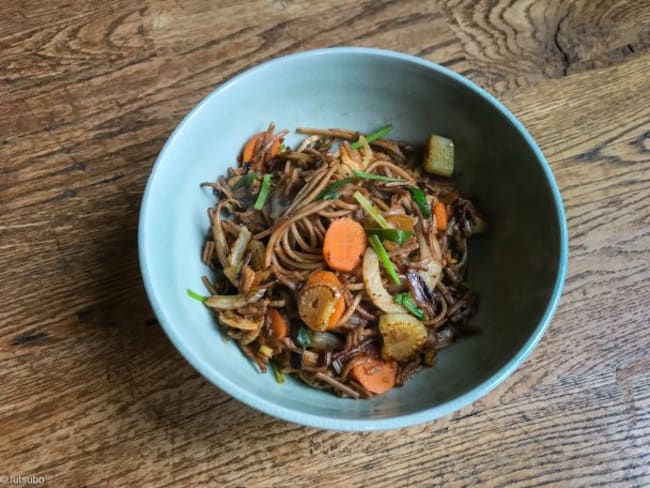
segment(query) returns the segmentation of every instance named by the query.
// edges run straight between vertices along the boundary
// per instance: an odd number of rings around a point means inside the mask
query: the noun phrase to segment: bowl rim
[[[516,370],[530,354],[548,327],[557,308],[566,276],[568,256],[568,234],[566,217],[559,189],[548,162],[532,137],[519,120],[494,96],[470,80],[447,68],[417,56],[390,50],[361,47],[333,47],[310,50],[276,57],[245,70],[218,86],[198,103],[183,119],[168,138],[156,159],[147,182],[141,204],[138,226],[138,250],[140,267],[146,293],[156,316],[166,334],[185,359],[204,377],[232,397],[267,414],[291,422],[317,428],[344,431],[372,431],[402,428],[430,421],[449,414],[476,401],[494,389]],[[462,85],[484,99],[510,122],[525,140],[542,168],[553,197],[559,228],[560,250],[554,288],[543,315],[533,332],[516,354],[503,366],[488,378],[465,393],[439,405],[412,413],[379,419],[344,419],[308,413],[277,405],[240,386],[208,365],[186,343],[168,318],[164,307],[155,294],[145,244],[147,240],[145,233],[150,201],[152,197],[154,181],[168,149],[191,120],[208,102],[244,79],[255,75],[275,65],[315,57],[325,57],[330,55],[367,56],[386,58],[414,64],[433,71]]]

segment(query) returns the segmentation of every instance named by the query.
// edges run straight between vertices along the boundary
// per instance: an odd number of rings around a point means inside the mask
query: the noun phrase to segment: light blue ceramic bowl
[[[525,128],[500,102],[468,80],[451,71],[422,59],[394,52],[360,48],[336,48],[299,53],[270,61],[248,70],[219,87],[189,113],[167,141],[156,162],[144,193],[139,226],[139,257],[146,290],[159,321],[175,346],[200,373],[231,396],[257,409],[286,420],[320,428],[359,431],[397,428],[428,421],[449,413],[482,397],[513,372],[527,357],[548,326],[561,294],[567,259],[567,231],[561,199],[548,163]],[[471,246],[471,283],[480,296],[479,312],[473,321],[483,331],[440,352],[436,367],[424,370],[404,386],[372,400],[345,400],[289,379],[283,386],[276,383],[270,373],[261,376],[233,344],[223,343],[211,313],[186,295],[186,288],[202,290],[200,276],[209,272],[200,260],[203,238],[209,228],[205,210],[214,203],[211,191],[199,188],[199,182],[213,180],[234,163],[244,140],[254,132],[264,129],[271,120],[280,128],[311,127],[339,127],[369,131],[390,122],[395,125],[394,138],[423,142],[432,131],[455,140],[460,191],[474,200],[487,217],[490,233],[474,239]],[[290,144],[300,139],[291,135]]]

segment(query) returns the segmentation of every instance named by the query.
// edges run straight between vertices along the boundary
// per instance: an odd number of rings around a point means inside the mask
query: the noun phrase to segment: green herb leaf
[[[394,297],[394,301],[399,304],[405,307],[407,311],[420,320],[424,320],[424,312],[420,309],[412,298],[408,293],[400,293]]]
[[[201,295],[195,292],[190,289],[187,289],[187,295],[192,298],[198,301],[203,302],[207,299],[209,297]]]
[[[338,190],[347,184],[353,181],[355,179],[351,177],[346,177],[329,185],[322,190],[317,196],[315,200],[322,200],[335,199],[339,197],[339,193]]]
[[[354,170],[353,173],[356,177],[371,180],[390,182],[405,182],[407,181],[401,178],[382,176],[384,175],[378,175],[357,170]]]
[[[427,202],[425,193],[420,189],[416,187],[409,187],[409,191],[410,191],[424,218],[431,218],[431,211]]]
[[[369,241],[376,253],[380,261],[384,267],[387,273],[396,285],[400,285],[401,283],[398,275],[394,265],[391,261],[381,241],[377,235],[370,235]]]
[[[266,174],[263,178],[262,184],[256,201],[253,207],[257,210],[261,210],[264,205],[269,193],[271,185],[271,174]]]
[[[393,126],[390,124],[385,126],[370,134],[366,135],[366,140],[369,144],[383,137],[387,134],[393,130]],[[359,141],[356,141],[351,144],[352,149],[360,149],[362,146]]]
[[[366,232],[370,235],[377,235],[382,241],[386,240],[400,244],[405,243],[413,234],[412,232],[399,229],[387,229],[369,228],[365,228]]]
[[[241,188],[246,188],[251,185],[253,181],[259,177],[259,173],[255,172],[251,172],[242,176],[236,181],[232,187],[232,190],[237,190]]]

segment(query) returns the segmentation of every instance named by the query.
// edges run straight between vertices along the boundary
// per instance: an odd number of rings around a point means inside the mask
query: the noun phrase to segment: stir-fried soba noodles
[[[231,337],[263,373],[270,365],[281,383],[288,372],[315,388],[329,389],[342,396],[357,398],[381,394],[404,383],[423,366],[433,366],[438,351],[472,328],[466,324],[477,308],[477,297],[467,286],[468,238],[485,227],[471,202],[460,197],[450,178],[453,168],[453,145],[450,140],[433,134],[425,148],[383,138],[390,126],[366,136],[354,131],[298,128],[307,137],[293,150],[282,143],[287,131],[276,132],[272,123],[266,131],[253,135],[244,146],[238,167],[204,186],[212,187],[218,198],[214,207],[208,210],[211,227],[201,258],[214,272],[213,278],[202,278],[210,296],[199,298],[213,311],[226,336]]]

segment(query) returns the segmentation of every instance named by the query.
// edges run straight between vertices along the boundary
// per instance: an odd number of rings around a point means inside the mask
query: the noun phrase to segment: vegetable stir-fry
[[[454,148],[452,140],[434,133],[421,147],[385,138],[394,128],[389,125],[369,134],[337,129],[297,129],[307,136],[294,150],[285,144],[286,131],[276,132],[272,123],[267,130],[251,136],[244,144],[239,164],[215,182],[201,184],[213,188],[218,199],[208,212],[211,228],[203,250],[203,260],[212,270],[212,277],[203,276],[207,296],[188,290],[188,295],[213,311],[225,335],[233,339],[263,373],[269,367],[280,384],[289,373],[313,387],[330,390],[344,397],[365,398],[381,394],[403,384],[422,367],[434,365],[438,351],[472,328],[467,325],[477,308],[476,296],[466,282],[468,238],[487,229],[471,202],[459,196],[451,178],[454,168]]]

